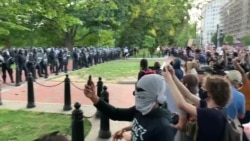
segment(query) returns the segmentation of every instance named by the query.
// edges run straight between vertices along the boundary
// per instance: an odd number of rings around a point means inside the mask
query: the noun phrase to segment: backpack
[[[219,109],[215,108],[220,111],[222,112],[220,113],[222,113],[224,117],[226,122],[224,130],[224,133],[222,141],[239,141],[241,140],[241,136],[242,136],[240,131],[238,130],[237,126],[234,121],[223,112]]]
[[[240,141],[241,139],[241,134],[233,120],[228,117],[225,116],[226,122],[225,128],[224,131],[223,140],[221,141]]]

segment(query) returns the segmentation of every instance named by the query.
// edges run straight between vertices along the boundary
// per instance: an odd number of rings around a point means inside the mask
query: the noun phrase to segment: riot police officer
[[[44,50],[44,51],[41,63],[40,64],[42,69],[42,73],[43,71],[45,75],[45,78],[48,78],[48,72],[47,68],[48,64],[48,55],[46,54],[48,54],[47,50]]]
[[[85,50],[83,49],[81,49],[80,55],[80,59],[79,64],[80,68],[86,67],[86,59]]]
[[[28,52],[26,59],[27,63],[26,67],[27,66],[28,73],[32,73],[32,77],[35,79],[37,79],[36,76],[35,69],[36,65],[36,61],[35,54],[33,54],[37,52],[36,51],[35,49],[32,49],[32,51]]]
[[[44,55],[43,50],[42,48],[38,48],[36,53],[35,51],[34,53],[36,62],[35,63],[35,67],[37,70],[39,77],[43,77],[42,72],[42,67],[41,63],[43,59],[43,53]]]
[[[62,59],[63,66],[63,70],[66,74],[67,72],[68,68],[67,70],[68,63],[68,60],[70,56],[67,48],[64,48]]]
[[[59,71],[63,71],[63,54],[64,54],[62,49],[60,49],[58,54],[57,57],[59,64]]]
[[[17,78],[20,80],[21,83],[22,79],[22,71],[24,71],[25,77],[27,81],[27,76],[28,72],[27,67],[26,57],[24,53],[24,49],[19,49],[17,54],[16,55],[16,61],[15,59],[16,64],[19,69],[18,68],[19,72],[19,77],[21,78]],[[17,71],[16,73],[18,73]]]
[[[14,58],[11,57],[9,52],[10,51],[7,50],[3,51],[3,56],[2,54],[4,61],[2,63],[2,70],[3,76],[2,74],[3,82],[6,83],[6,70],[8,73],[12,84],[13,82],[14,84],[13,75],[13,71],[11,67],[12,64],[14,64]]]
[[[72,53],[73,67],[73,71],[78,69],[78,64],[79,56],[77,48],[74,47]]]
[[[58,73],[58,67],[57,62],[56,53],[54,48],[51,48],[50,53],[49,51],[48,57],[50,65],[50,72],[53,73]]]

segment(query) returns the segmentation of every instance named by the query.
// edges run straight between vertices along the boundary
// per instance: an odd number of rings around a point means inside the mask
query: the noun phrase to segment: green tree
[[[148,50],[150,54],[151,58],[152,58],[155,51],[155,47],[156,41],[154,37],[147,35],[144,37],[143,43],[143,47],[149,48],[148,49]]]
[[[250,44],[250,35],[248,35],[242,38],[242,42],[245,46],[249,46]]]
[[[175,0],[146,0],[144,1],[138,1],[138,4],[134,4],[131,8],[132,9],[129,22],[121,32],[120,39],[118,43],[119,46],[142,46],[144,36],[148,34],[151,36],[155,37],[157,46],[159,45],[161,46],[176,42],[174,38],[177,30],[177,29],[182,27],[183,22],[188,18],[188,10],[190,7],[190,1],[184,0],[176,2]]]
[[[1,0],[0,5],[0,33],[1,43],[8,47],[12,45],[19,46],[65,46],[71,49],[74,45],[87,46],[85,45],[106,46],[113,46],[114,43],[119,46],[129,46],[127,47],[143,46],[145,35],[148,35],[156,39],[155,46],[170,44],[174,44],[176,41],[175,37],[188,19],[188,11],[191,1],[187,0],[182,0],[177,2],[174,0],[145,0],[141,1],[135,0],[84,0],[45,0],[21,0],[15,1]]]
[[[184,28],[180,28],[179,31],[176,36],[176,45],[184,47],[187,46],[188,40],[190,39],[194,39],[196,35],[196,29],[195,24],[191,24],[187,23],[182,27]]]
[[[19,32],[27,30],[29,29],[22,25],[22,21],[25,20],[27,20],[26,21],[30,19],[28,15],[27,17],[25,14],[27,12],[27,8],[25,5],[21,5],[18,1],[13,1],[1,0],[0,5],[0,38],[1,44],[5,46],[6,48],[10,48],[11,46],[11,40],[13,40],[13,37],[18,37],[18,34],[16,33],[21,33]]]
[[[224,39],[224,41],[228,43],[229,45],[233,45],[234,39],[232,35],[226,35]]]

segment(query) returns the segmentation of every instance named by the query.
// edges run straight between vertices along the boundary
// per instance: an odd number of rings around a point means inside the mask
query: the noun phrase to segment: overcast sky
[[[189,12],[190,17],[190,21],[191,23],[195,23],[196,21],[198,28],[199,28],[201,24],[201,20],[200,22],[199,18],[201,15],[201,9],[197,9],[198,8],[193,7]],[[212,0],[194,0],[193,4],[195,5],[201,4],[203,3],[204,4],[207,2],[205,1],[210,1]],[[200,8],[203,6],[200,5],[200,7]]]

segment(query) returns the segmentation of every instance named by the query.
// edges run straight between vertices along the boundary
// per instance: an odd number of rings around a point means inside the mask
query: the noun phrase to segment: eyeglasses
[[[137,92],[141,92],[146,91],[144,89],[136,87],[136,90],[134,91],[133,92],[134,97],[135,95],[135,91]]]
[[[137,87],[136,90],[138,92],[146,91],[144,89],[140,88]]]

